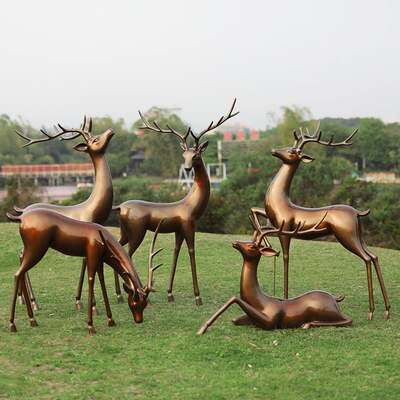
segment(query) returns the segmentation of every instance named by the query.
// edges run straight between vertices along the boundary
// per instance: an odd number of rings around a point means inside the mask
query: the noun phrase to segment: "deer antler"
[[[34,139],[24,135],[22,131],[16,130],[17,135],[28,142],[21,147],[26,147],[36,143],[48,141],[55,139],[59,137],[61,141],[62,140],[71,140],[76,138],[82,135],[86,142],[87,142],[91,136],[92,124],[92,118],[85,116],[82,124],[81,125],[80,129],[68,129],[64,128],[61,124],[57,124],[57,126],[55,126],[56,134],[52,135],[48,134],[45,129],[40,129],[40,131],[45,137]],[[75,133],[74,135],[67,137],[62,136],[69,133]]]
[[[139,109],[139,114],[141,119],[144,124],[144,126],[140,128],[142,129],[146,129],[159,133],[171,133],[177,136],[181,141],[183,145],[186,149],[188,148],[187,141],[187,139],[191,131],[191,127],[188,127],[188,128],[185,134],[180,134],[179,132],[172,128],[168,125],[166,125],[167,129],[162,129],[157,122],[158,121],[153,121],[153,127],[149,122],[143,115]]]
[[[235,112],[236,113],[233,112],[236,104],[237,99],[235,98],[233,102],[229,112],[226,116],[224,114],[215,124],[212,120],[208,127],[200,132],[196,135],[191,131],[192,136],[195,141],[195,146],[197,147],[199,146],[199,142],[202,136],[206,133],[217,128],[229,119],[239,114],[239,111]]]
[[[334,147],[343,146],[348,146],[352,145],[351,139],[354,137],[358,130],[356,129],[344,140],[340,142],[333,142],[333,136],[327,141],[321,141],[322,132],[320,129],[320,121],[318,121],[317,126],[313,134],[311,136],[307,127],[306,129],[306,133],[303,132],[302,128],[299,128],[299,133],[294,129],[293,133],[295,140],[293,148],[298,149],[302,149],[306,143],[314,142],[322,145]]]
[[[163,221],[163,218],[158,224],[153,237],[150,248],[149,247],[148,268],[148,276],[147,283],[145,288],[145,292],[147,296],[153,290],[152,285],[153,287],[153,274],[155,270],[156,270],[164,264],[161,263],[159,264],[154,267],[152,266],[153,260],[153,259],[157,254],[163,250],[162,248],[158,249],[159,250],[154,251],[154,248],[157,236],[159,232],[159,229]]]
[[[316,224],[311,228],[304,230],[301,229],[305,226],[305,221],[301,221],[295,225],[295,229],[288,231],[282,230],[285,224],[285,220],[283,220],[279,228],[269,228],[260,230],[260,235],[258,236],[257,245],[259,246],[264,238],[268,235],[275,234],[282,235],[295,236],[299,234],[303,235],[308,233],[317,232],[324,230],[326,228],[318,228],[326,217],[328,211],[326,211],[322,219]]]
[[[261,228],[257,223],[252,213],[251,215],[250,213],[249,218],[251,223],[254,229],[253,239],[252,240],[257,243],[259,243],[258,239],[257,239],[262,232]],[[263,239],[265,243],[267,246],[272,248],[272,246],[266,236]]]

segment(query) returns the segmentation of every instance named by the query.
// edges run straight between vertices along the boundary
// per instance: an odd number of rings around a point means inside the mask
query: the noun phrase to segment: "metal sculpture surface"
[[[283,231],[284,222],[279,229],[261,229],[254,224],[255,232],[252,241],[239,241],[233,242],[233,247],[243,255],[243,265],[240,284],[240,297],[234,296],[230,299],[214,314],[203,324],[197,333],[202,336],[217,318],[233,304],[238,304],[246,314],[233,320],[234,325],[254,325],[266,330],[294,328],[301,327],[305,329],[323,326],[348,326],[352,323],[351,319],[340,311],[338,304],[344,297],[338,298],[324,291],[311,291],[292,299],[284,300],[266,295],[262,290],[258,282],[257,271],[261,256],[276,256],[277,252],[268,245],[262,244],[267,235],[275,233],[290,235],[295,235],[300,233],[311,234],[319,231],[319,225],[324,221],[320,220],[313,228],[303,230],[305,223],[299,223],[293,231]]]
[[[70,256],[86,257],[87,262],[89,291],[88,298],[88,319],[87,323],[90,336],[96,333],[93,324],[93,301],[95,278],[97,272],[98,274],[104,300],[109,327],[115,325],[109,303],[104,279],[103,266],[104,262],[114,269],[124,281],[124,288],[128,295],[128,303],[136,323],[141,323],[143,319],[143,312],[147,305],[147,297],[152,290],[153,272],[162,264],[152,267],[152,259],[161,249],[154,251],[154,245],[162,220],[157,226],[150,249],[147,284],[143,286],[131,260],[124,249],[112,235],[105,228],[98,224],[78,221],[51,210],[41,209],[34,209],[17,216],[7,213],[7,217],[12,221],[20,223],[20,233],[24,246],[20,266],[14,277],[14,292],[10,312],[10,328],[11,332],[16,332],[15,317],[15,308],[18,290],[22,286],[28,315],[30,319],[31,326],[38,326],[32,310],[31,303],[26,300],[28,296],[25,277],[26,273],[38,263],[50,248]]]
[[[257,222],[260,227],[257,217],[261,215],[269,219],[273,226],[278,227],[284,222],[284,229],[289,229],[300,221],[305,221],[305,229],[313,226],[325,212],[326,216],[319,231],[306,234],[299,232],[294,237],[304,239],[311,239],[330,235],[334,235],[337,241],[348,250],[362,259],[366,264],[369,299],[369,306],[368,319],[373,319],[374,304],[371,263],[373,263],[379,282],[385,306],[384,318],[388,320],[390,305],[379,262],[377,256],[370,251],[363,240],[361,229],[360,218],[369,214],[369,210],[361,212],[348,205],[334,205],[318,208],[306,208],[293,204],[290,199],[290,186],[294,175],[301,161],[307,163],[312,162],[313,158],[303,153],[304,146],[309,143],[316,143],[321,145],[335,147],[352,145],[351,140],[358,130],[356,130],[342,142],[334,142],[333,137],[326,141],[321,140],[322,133],[318,126],[312,135],[307,131],[294,132],[295,141],[293,146],[281,149],[272,149],[272,155],[280,159],[283,164],[271,183],[265,195],[265,210],[253,207],[252,212]],[[280,232],[279,239],[282,247],[284,266],[284,297],[288,299],[288,271],[290,242],[292,237]]]
[[[85,141],[74,146],[75,151],[88,153],[92,161],[95,172],[95,182],[91,193],[88,199],[79,204],[71,206],[62,206],[44,203],[39,203],[33,204],[23,209],[13,207],[19,214],[38,208],[42,208],[51,210],[80,221],[104,224],[111,212],[113,200],[113,189],[111,173],[105,155],[109,143],[114,134],[113,130],[109,129],[97,136],[92,135],[92,119],[86,115],[80,129],[66,129],[58,123],[57,132],[53,135],[51,135],[41,128],[41,131],[44,137],[35,139],[30,138],[17,130],[17,134],[28,142],[23,147],[56,139],[65,140],[70,140],[82,137]],[[86,267],[86,260],[83,259],[80,277],[76,295],[76,308],[81,309],[81,298],[82,288]],[[32,291],[28,274],[26,274],[28,286],[28,290],[31,294],[31,299],[35,310],[36,308],[36,301]],[[123,301],[118,281],[117,293],[119,302]]]
[[[175,248],[167,292],[169,302],[175,301],[172,293],[177,261],[183,240],[185,240],[189,251],[194,292],[196,304],[201,306],[202,302],[200,295],[197,278],[195,252],[195,224],[204,212],[208,204],[210,193],[210,181],[201,155],[207,147],[208,141],[200,143],[201,136],[216,128],[240,112],[234,112],[235,99],[228,114],[220,118],[216,123],[212,121],[207,128],[195,135],[190,127],[183,134],[168,126],[163,130],[155,120],[152,125],[140,114],[145,126],[143,128],[155,132],[176,135],[181,142],[181,147],[183,151],[184,166],[187,171],[194,170],[194,183],[190,191],[182,200],[172,203],[157,203],[135,200],[125,202],[114,208],[119,212],[121,235],[120,241],[121,245],[129,244],[129,253],[131,257],[143,240],[147,230],[154,231],[160,220],[165,220],[159,233],[175,233]],[[187,140],[190,134],[195,142],[193,147],[189,147]]]

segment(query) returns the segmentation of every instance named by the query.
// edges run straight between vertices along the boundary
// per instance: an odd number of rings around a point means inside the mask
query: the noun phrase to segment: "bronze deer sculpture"
[[[275,233],[288,235],[307,234],[318,232],[321,221],[311,228],[303,231],[304,223],[298,223],[294,231],[283,231],[284,220],[279,229],[261,229],[254,223],[254,235],[252,241],[239,241],[233,242],[233,247],[241,253],[243,258],[243,265],[240,283],[240,296],[234,296],[226,303],[202,325],[197,334],[202,336],[217,318],[233,304],[237,304],[246,314],[233,320],[234,325],[254,325],[266,330],[296,328],[301,327],[305,329],[324,326],[348,326],[352,324],[352,320],[347,316],[341,313],[338,304],[344,297],[338,298],[324,291],[314,290],[297,297],[287,300],[280,299],[266,295],[262,290],[258,282],[257,271],[261,256],[277,256],[277,252],[269,246],[264,246],[263,241],[267,235]]]
[[[284,228],[289,229],[300,221],[305,221],[305,228],[312,226],[317,222],[326,211],[327,215],[319,231],[305,235],[293,236],[304,239],[310,239],[330,235],[334,235],[337,241],[348,250],[362,259],[366,264],[369,299],[369,305],[368,320],[373,319],[374,304],[371,263],[374,265],[383,297],[385,307],[384,318],[388,320],[390,306],[378,258],[367,247],[362,236],[360,218],[369,214],[369,210],[361,212],[348,205],[334,205],[318,208],[306,208],[293,204],[290,199],[290,186],[294,175],[301,161],[307,163],[312,162],[313,158],[303,153],[304,146],[308,143],[316,143],[321,145],[335,147],[352,145],[351,140],[357,132],[357,129],[342,142],[334,142],[332,137],[327,141],[320,140],[322,134],[319,123],[313,135],[307,131],[293,132],[295,140],[293,147],[272,150],[272,155],[280,159],[283,164],[271,183],[265,195],[265,210],[253,208],[252,212],[257,221],[258,227],[260,225],[256,217],[260,215],[269,219],[273,226],[277,227],[285,221]],[[284,265],[284,297],[288,299],[288,274],[290,241],[292,237],[284,234],[278,234],[282,248]]]
[[[153,272],[162,264],[152,267],[152,259],[161,249],[154,251],[154,245],[162,220],[157,226],[150,249],[147,284],[143,286],[130,258],[116,239],[105,228],[98,224],[79,221],[65,216],[51,210],[38,208],[33,210],[27,211],[18,216],[7,213],[7,217],[12,221],[20,223],[20,233],[24,246],[20,266],[14,277],[14,291],[10,313],[10,330],[16,333],[15,316],[15,308],[18,290],[22,286],[28,315],[30,319],[31,326],[37,326],[28,297],[25,274],[39,262],[50,248],[70,256],[86,257],[87,262],[89,291],[88,298],[88,319],[87,323],[90,336],[96,333],[93,324],[93,303],[95,276],[98,272],[108,320],[108,326],[115,326],[112,316],[104,280],[103,262],[109,265],[124,281],[123,287],[128,294],[128,303],[136,323],[141,323],[143,319],[143,312],[146,307],[149,294],[152,290],[153,278]]]
[[[95,172],[95,182],[89,198],[82,203],[71,206],[62,206],[44,203],[39,203],[33,204],[23,209],[13,207],[18,214],[38,208],[43,208],[55,211],[61,214],[80,221],[104,224],[111,212],[113,200],[113,189],[111,173],[105,155],[109,143],[114,134],[113,130],[109,129],[97,136],[92,135],[92,119],[85,116],[80,129],[66,129],[58,123],[57,132],[52,136],[43,129],[40,130],[44,136],[40,138],[34,139],[28,137],[21,132],[17,131],[17,134],[27,142],[23,147],[52,140],[58,138],[62,140],[72,140],[81,137],[85,141],[74,146],[75,151],[88,153],[92,161]],[[76,295],[76,305],[77,309],[81,309],[81,296],[83,283],[86,267],[86,260],[83,259],[79,282]],[[36,301],[30,283],[29,275],[26,274],[28,290],[35,310],[37,308]],[[119,285],[119,280],[117,288],[118,302],[122,301],[121,291]]]
[[[169,302],[173,302],[174,298],[172,293],[177,261],[183,240],[185,240],[188,248],[190,259],[195,301],[198,306],[202,304],[197,278],[195,252],[195,224],[204,212],[208,204],[210,193],[210,181],[202,158],[202,154],[208,145],[207,141],[200,143],[201,136],[216,128],[240,112],[234,112],[236,101],[235,99],[228,114],[220,118],[216,123],[212,121],[207,128],[195,135],[190,127],[183,134],[168,126],[163,130],[155,120],[152,126],[139,111],[139,113],[144,124],[143,128],[157,133],[170,134],[177,136],[181,143],[184,161],[184,166],[187,171],[194,170],[194,183],[190,191],[182,200],[171,203],[157,203],[135,200],[127,201],[112,209],[119,212],[121,236],[120,241],[122,245],[129,244],[129,253],[131,257],[143,240],[147,230],[154,231],[159,221],[164,220],[160,233],[175,233],[175,247],[171,271],[167,290]],[[190,134],[193,138],[195,143],[193,147],[189,147],[187,140]]]

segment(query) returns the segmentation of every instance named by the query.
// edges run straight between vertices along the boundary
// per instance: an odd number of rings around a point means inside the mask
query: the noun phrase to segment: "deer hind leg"
[[[84,279],[85,275],[86,267],[86,259],[85,257],[82,261],[82,263],[79,280],[75,298],[75,305],[77,310],[81,310],[82,306],[81,299],[82,292]]]
[[[100,249],[94,246],[93,246],[88,249],[87,254],[87,261],[88,283],[88,317],[87,324],[89,333],[92,337],[96,332],[93,324],[94,299],[94,288],[95,278],[96,272],[101,261]]]
[[[337,240],[348,250],[359,257],[365,262],[367,274],[367,278],[369,299],[369,306],[368,319],[372,321],[375,306],[374,305],[374,298],[371,265],[372,258],[369,254],[364,248],[361,241],[359,233],[358,221],[356,220],[354,227],[350,232],[343,232],[332,227],[332,230]]]
[[[384,318],[385,320],[389,319],[389,316],[390,304],[383,277],[381,269],[379,262],[378,257],[369,250],[364,241],[365,240],[362,240],[362,244],[365,251],[371,258],[374,265],[375,270],[380,286],[384,302],[385,307]]]
[[[235,325],[239,326],[252,325],[253,323],[253,322],[250,317],[246,314],[243,315],[238,317],[232,320],[232,323]]]
[[[307,329],[315,327],[326,327],[330,326],[337,327],[343,327],[350,326],[352,323],[352,319],[346,316],[343,320],[329,322],[323,321],[314,321],[303,324],[302,327],[303,329]]]
[[[281,245],[283,254],[284,270],[284,298],[288,300],[288,292],[289,270],[289,254],[291,238],[287,236],[279,236],[279,238]]]
[[[46,243],[42,242],[40,248],[36,248],[34,252],[29,252],[24,249],[23,255],[21,256],[21,260],[20,267],[14,276],[14,291],[13,295],[10,309],[9,322],[10,323],[9,327],[11,332],[16,332],[15,317],[15,309],[18,292],[21,289],[25,297],[25,301],[27,308],[28,314],[31,319],[31,325],[37,321],[32,322],[33,316],[33,312],[31,313],[32,310],[25,284],[25,273],[33,267],[39,262],[46,252],[48,247]]]
[[[32,284],[30,278],[28,271],[25,275],[25,282],[27,289],[27,291],[33,310],[38,310],[40,309],[39,304],[38,304],[34,293]]]
[[[198,283],[196,267],[195,250],[195,236],[194,225],[189,226],[191,227],[187,227],[184,233],[185,239],[188,249],[190,260],[192,276],[192,280],[195,299],[196,305],[202,305],[202,300],[200,296],[199,288]]]
[[[175,233],[175,245],[173,259],[167,290],[168,302],[172,302],[174,301],[174,297],[172,292],[173,290],[173,285],[176,271],[177,263],[180,251],[184,238],[183,233],[179,231]]]

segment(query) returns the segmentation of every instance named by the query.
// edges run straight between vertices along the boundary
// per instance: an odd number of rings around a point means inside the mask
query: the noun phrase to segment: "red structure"
[[[94,172],[92,163],[68,163],[64,164],[18,164],[12,165],[6,164],[1,167],[1,175],[4,177],[16,176],[33,177],[31,178],[40,177],[47,177],[52,176],[56,177],[65,176],[93,176]]]
[[[255,130],[257,129],[252,129],[250,132],[250,140],[256,141],[260,139],[260,136],[259,131]]]
[[[224,135],[223,140],[226,141],[232,141],[232,132],[228,131],[224,132]]]
[[[236,140],[239,141],[244,141],[245,139],[245,134],[243,130],[239,130],[236,136]]]

